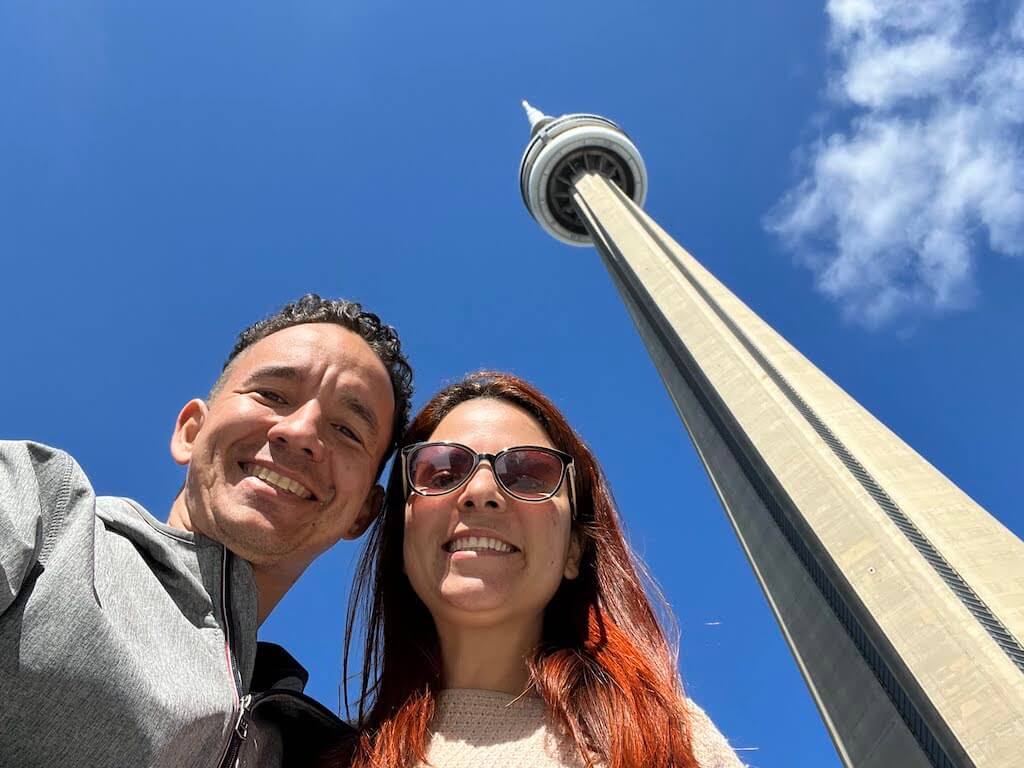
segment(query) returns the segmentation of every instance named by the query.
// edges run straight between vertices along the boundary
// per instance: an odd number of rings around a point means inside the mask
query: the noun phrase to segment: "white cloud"
[[[819,288],[840,303],[847,318],[874,328],[912,311],[962,309],[974,299],[973,271],[978,253],[986,249],[1015,257],[1024,252],[1024,4],[993,33],[979,33],[971,20],[976,4],[965,0],[829,0],[830,45],[836,62],[829,76],[832,99],[853,115],[844,129],[820,139],[810,147],[805,178],[782,199],[768,218],[768,226],[815,272]]]
[[[942,94],[954,82],[963,76],[970,62],[966,53],[945,35],[927,35],[902,43],[895,44],[880,40],[866,41],[854,46],[855,52],[841,81],[850,102],[872,108],[888,108],[903,99],[928,97]]]

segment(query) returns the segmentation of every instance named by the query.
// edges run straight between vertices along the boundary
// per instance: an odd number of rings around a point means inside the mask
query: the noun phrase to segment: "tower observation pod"
[[[643,160],[636,146],[616,124],[602,117],[586,114],[573,114],[555,118],[545,115],[524,100],[523,104],[531,124],[531,139],[524,154],[520,170],[520,183],[524,202],[530,212],[546,231],[557,239],[571,245],[588,246],[592,239],[573,199],[573,186],[576,179],[583,174],[591,173],[611,181],[640,207],[646,201],[647,175]]]
[[[663,380],[796,661],[844,765],[859,768],[1010,768],[1024,766],[1024,543],[834,383],[734,295],[642,210],[648,183],[645,164],[634,142],[611,120],[587,113],[550,117],[524,102],[532,133],[520,166],[520,187],[527,209],[547,233],[570,245],[595,245]]]

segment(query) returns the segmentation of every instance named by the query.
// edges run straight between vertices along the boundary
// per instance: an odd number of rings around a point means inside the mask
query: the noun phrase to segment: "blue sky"
[[[1024,25],[1014,3],[973,4],[944,0],[930,13],[898,0],[819,3],[455,3],[333,2],[146,5],[15,0],[0,6],[0,265],[0,299],[7,319],[0,436],[50,442],[76,455],[101,493],[134,497],[163,518],[183,477],[166,448],[179,406],[208,389],[239,329],[306,291],[356,298],[398,327],[416,369],[417,405],[443,383],[481,366],[508,369],[534,380],[561,405],[606,466],[633,543],[664,588],[682,627],[681,669],[689,689],[751,764],[761,768],[840,765],[798,672],[652,365],[594,251],[563,247],[541,231],[521,205],[516,174],[528,128],[518,103],[523,97],[549,112],[594,111],[622,124],[643,152],[650,174],[649,212],[715,274],[816,364],[1018,535],[1024,534],[1018,491],[1024,360],[1020,127],[1024,111],[1017,82]],[[352,544],[323,556],[265,624],[261,636],[287,645],[312,670],[310,692],[334,708]]]

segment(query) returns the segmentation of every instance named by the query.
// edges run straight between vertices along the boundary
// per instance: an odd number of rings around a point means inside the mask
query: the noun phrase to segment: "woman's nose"
[[[459,506],[468,509],[485,509],[500,510],[504,508],[506,499],[503,490],[498,483],[492,466],[489,461],[481,461],[474,471],[472,475],[460,491]]]

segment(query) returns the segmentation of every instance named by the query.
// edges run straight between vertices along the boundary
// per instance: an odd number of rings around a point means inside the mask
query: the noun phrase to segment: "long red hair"
[[[493,398],[519,406],[538,420],[556,447],[574,456],[576,471],[576,531],[583,545],[579,577],[563,582],[545,611],[541,644],[527,661],[532,685],[546,704],[553,722],[560,724],[586,763],[615,768],[698,768],[692,752],[688,711],[677,672],[676,656],[643,585],[646,580],[659,607],[665,604],[625,541],[610,490],[594,457],[557,408],[532,385],[511,374],[481,371],[438,392],[413,421],[401,445],[428,439],[442,419],[458,404],[478,398]],[[362,552],[350,598],[344,660],[347,679],[354,627],[361,622],[365,632],[357,716],[360,736],[334,754],[331,762],[363,768],[407,768],[425,759],[437,692],[443,687],[440,646],[432,618],[411,587],[403,571],[404,499],[400,469],[396,464],[389,481],[385,511],[372,528]]]

